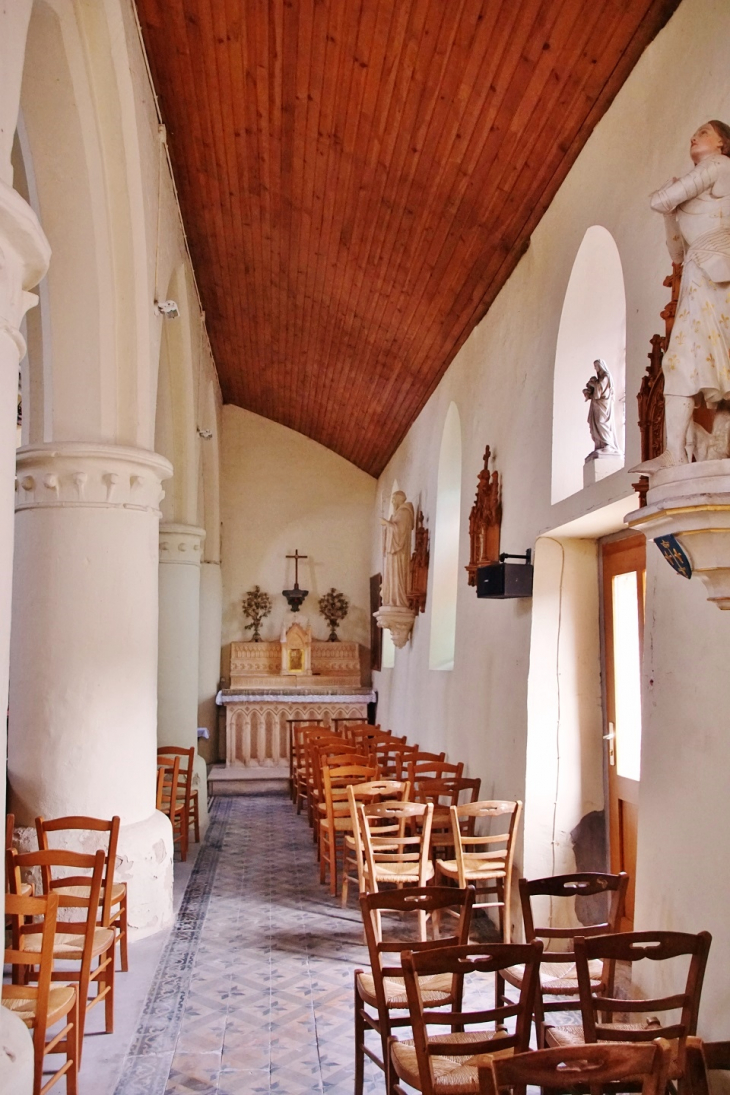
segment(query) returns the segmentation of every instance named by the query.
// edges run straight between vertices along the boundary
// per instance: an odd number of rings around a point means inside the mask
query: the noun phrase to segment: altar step
[[[222,763],[211,767],[208,774],[208,796],[236,796],[254,794],[287,793],[289,788],[289,766],[227,766]]]

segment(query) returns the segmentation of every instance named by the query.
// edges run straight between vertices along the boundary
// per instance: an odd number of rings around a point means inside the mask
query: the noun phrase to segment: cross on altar
[[[295,549],[295,554],[286,556],[286,558],[295,560],[295,581],[293,589],[289,590],[283,590],[282,592],[293,612],[297,612],[308,594],[308,590],[301,590],[298,581],[298,561],[309,558],[308,556],[299,554],[297,549]]]

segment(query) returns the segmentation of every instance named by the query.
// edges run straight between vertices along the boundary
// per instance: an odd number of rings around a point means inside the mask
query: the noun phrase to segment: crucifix
[[[293,559],[295,563],[295,581],[293,589],[281,591],[286,599],[292,612],[298,612],[309,591],[300,589],[298,581],[298,564],[300,560],[308,559],[308,555],[300,555],[297,548],[295,554],[286,556],[287,559]]]

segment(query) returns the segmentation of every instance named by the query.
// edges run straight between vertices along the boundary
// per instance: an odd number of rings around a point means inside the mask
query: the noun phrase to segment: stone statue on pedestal
[[[666,432],[666,449],[660,456],[639,465],[635,470],[650,474],[689,462],[692,451],[699,462],[707,449],[694,444],[696,432],[692,425],[695,397],[701,394],[709,408],[730,397],[730,185],[730,126],[714,119],[701,126],[690,139],[690,155],[695,167],[680,179],[674,178],[651,196],[651,208],[664,215],[668,249],[673,262],[684,264],[676,315],[667,351],[663,359]]]
[[[384,606],[409,607],[408,593],[412,530],[415,522],[413,505],[407,501],[404,491],[396,491],[392,496],[393,515],[389,518],[380,518],[383,525],[383,576],[381,597]]]
[[[588,460],[607,455],[622,455],[615,427],[614,406],[615,393],[612,378],[604,359],[596,359],[593,363],[597,375],[591,377],[583,391],[584,397],[590,404],[588,416],[588,423],[591,436],[594,443],[594,450],[587,456]]]

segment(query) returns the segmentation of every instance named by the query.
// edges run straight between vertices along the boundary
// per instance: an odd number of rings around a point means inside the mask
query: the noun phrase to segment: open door
[[[610,860],[613,873],[624,869],[630,876],[625,913],[620,930],[633,929],[634,913],[642,718],[641,707],[641,668],[643,648],[646,560],[646,539],[640,534],[605,542],[601,545],[602,559],[603,654],[606,687],[605,698],[605,759],[608,775]]]

